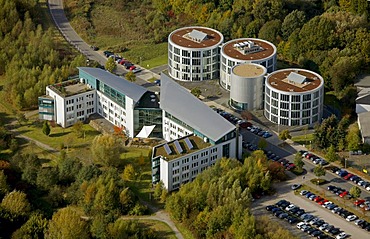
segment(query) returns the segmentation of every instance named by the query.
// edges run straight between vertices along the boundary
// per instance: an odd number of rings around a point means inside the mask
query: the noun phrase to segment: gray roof
[[[297,73],[293,72],[290,72],[290,73],[287,78],[290,81],[292,81],[299,84],[303,84],[306,79],[306,77]]]
[[[369,120],[370,116],[370,112],[365,112],[358,114],[358,121],[360,130],[363,138],[370,137],[370,122]]]
[[[163,110],[169,113],[193,128],[214,141],[218,141],[221,137],[235,129],[235,126],[229,122],[181,86],[164,73],[161,73],[161,83],[160,106]]]
[[[370,94],[364,94],[366,95],[362,95],[357,98],[356,99],[356,104],[369,105],[370,105]]]
[[[207,34],[197,30],[194,29],[187,35],[191,38],[195,40],[200,42],[204,40],[207,36]]]
[[[134,83],[130,82],[127,80],[117,76],[109,72],[99,68],[85,67],[78,67],[78,69],[83,71],[94,77],[102,82],[107,85],[108,85],[118,91],[137,102],[138,102],[145,92],[147,92],[147,89]]]

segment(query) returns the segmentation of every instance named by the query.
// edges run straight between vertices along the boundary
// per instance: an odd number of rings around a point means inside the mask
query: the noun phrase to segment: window
[[[278,113],[278,112],[277,108],[272,107],[271,109],[271,113],[277,115]]]
[[[199,51],[193,51],[192,53],[192,57],[200,58],[199,57],[201,56],[201,52]]]
[[[305,94],[307,95],[303,95],[303,101],[310,101],[311,99],[311,94]]]
[[[288,118],[289,116],[289,111],[281,110],[280,112],[280,116],[283,117],[284,117]]]
[[[272,98],[278,99],[278,93],[273,91],[272,94]]]
[[[296,112],[291,112],[291,117],[294,118],[300,118],[300,111]]]
[[[298,103],[299,104],[296,103],[291,105],[291,107],[292,105],[291,110],[300,110],[300,104]]]
[[[292,98],[292,102],[300,102],[300,95],[293,95]]]
[[[300,121],[301,120],[291,120],[291,126],[294,126],[299,125]]]
[[[287,103],[281,102],[280,104],[280,108],[283,109],[289,109],[289,103]]]
[[[310,115],[310,110],[306,110],[302,112],[302,116],[303,118],[311,116]]]
[[[280,97],[281,100],[284,101],[289,101],[289,95],[281,94]]]
[[[278,101],[273,99],[271,99],[271,105],[276,106],[274,107],[278,107]]]
[[[283,125],[288,125],[288,121],[289,123],[288,119],[280,119],[280,124]]]
[[[302,123],[303,125],[308,124],[310,124],[310,118],[305,118],[307,119],[302,119]]]
[[[190,52],[186,50],[182,50],[182,56],[189,57],[190,57]]]
[[[305,109],[310,109],[311,107],[311,102],[306,102],[302,104],[302,108]]]
[[[180,55],[180,49],[175,47],[174,48],[174,53],[178,55]]]

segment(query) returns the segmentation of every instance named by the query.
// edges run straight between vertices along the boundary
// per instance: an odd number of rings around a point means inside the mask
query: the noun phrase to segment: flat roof
[[[85,84],[79,82],[79,80],[75,79],[71,80],[70,80],[59,83],[54,84],[49,86],[50,90],[51,89],[59,95],[63,97],[67,97],[82,93],[87,92],[92,90],[94,89],[91,89]]]
[[[164,157],[167,161],[170,161],[179,157],[182,156],[195,152],[208,147],[212,145],[209,143],[204,142],[202,139],[197,136],[191,135],[182,138],[171,141],[154,147],[153,152],[153,157],[157,157],[160,156]],[[185,139],[188,138],[194,147],[190,150],[187,145]],[[176,146],[176,140],[178,142],[183,152],[179,152]],[[169,145],[168,146],[170,150],[171,154],[168,154],[165,148],[165,145]]]
[[[97,79],[105,84],[118,91],[132,99],[137,103],[146,91],[147,93],[147,89],[141,86],[131,82],[125,79],[115,75],[105,70],[99,68],[85,67],[78,67],[79,70],[83,71]]]
[[[239,38],[241,39],[236,39],[229,41],[222,46],[222,50],[223,54],[229,56],[227,57],[233,58],[239,60],[251,61],[256,60],[267,58],[275,54],[276,54],[276,47],[271,43],[267,41],[259,39],[251,38]],[[250,41],[259,46],[263,48],[264,50],[247,54],[243,54],[234,47],[234,44],[242,43],[246,41]]]
[[[212,140],[216,142],[225,135],[236,129],[236,127],[193,95],[186,89],[170,78],[166,73],[162,72],[161,77],[161,82],[160,105],[161,109],[169,113],[175,117]]]
[[[274,88],[278,90],[289,92],[304,92],[313,90],[318,88],[322,86],[324,82],[323,81],[322,77],[318,74],[314,72],[308,70],[300,69],[285,69],[279,70],[274,72],[267,76],[266,82],[270,85],[270,87]],[[307,77],[303,84],[299,84],[299,83],[288,80],[288,77],[291,72],[293,72],[302,76]]]
[[[233,66],[232,72],[236,75],[243,77],[249,78],[256,77],[266,74],[267,71],[266,68],[260,65],[256,64],[247,63],[245,64],[239,64],[234,67]]]
[[[169,39],[176,45],[188,48],[205,48],[221,44],[223,41],[223,35],[219,32],[216,30],[209,28],[196,26],[192,26],[190,27],[186,27],[178,29],[174,31],[169,35]],[[206,35],[205,39],[200,41],[199,42],[191,39],[191,35],[189,38],[189,34],[197,35],[202,35],[201,33],[207,34]],[[194,33],[198,33],[199,34],[194,34]],[[195,30],[197,31],[192,31]]]

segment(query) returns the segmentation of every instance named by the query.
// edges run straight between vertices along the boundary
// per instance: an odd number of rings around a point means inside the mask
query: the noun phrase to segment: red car
[[[323,200],[318,202],[319,205],[323,205],[325,203],[329,201],[325,199]]]
[[[290,163],[286,165],[286,169],[289,170],[293,169],[294,167],[295,169],[295,164],[294,163]]]
[[[119,62],[120,65],[125,65],[123,64],[129,61],[126,59],[121,59]]]
[[[313,154],[310,154],[310,153],[306,155],[305,158],[309,159],[309,158],[313,156]]]
[[[354,175],[350,173],[348,174],[344,177],[342,177],[346,180],[350,180],[348,179]]]
[[[344,192],[339,195],[339,196],[343,198],[345,196],[349,193],[348,191],[344,191]]]
[[[133,65],[134,66],[132,66],[128,69],[131,71],[135,69],[137,67]]]
[[[315,202],[319,202],[325,199],[321,198],[323,197],[318,196],[314,199]]]
[[[355,201],[354,204],[354,205],[358,206],[364,203],[366,201],[362,199],[359,199]]]

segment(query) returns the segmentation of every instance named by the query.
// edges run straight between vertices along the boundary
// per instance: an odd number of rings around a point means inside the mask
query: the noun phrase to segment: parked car
[[[154,83],[155,84],[159,86],[161,85],[161,80],[155,80]]]
[[[142,70],[142,68],[137,67],[131,71],[136,74],[137,73],[141,72]]]
[[[90,46],[93,51],[95,51],[99,50],[99,47],[92,45]]]
[[[357,219],[358,217],[356,215],[352,214],[352,215],[347,216],[346,220],[349,221],[353,221]]]
[[[137,68],[136,67],[136,66],[133,65],[129,67],[130,72],[131,71]]]
[[[303,185],[299,184],[293,184],[291,187],[292,190],[294,190],[298,189]]]
[[[103,53],[107,58],[112,55],[114,55],[114,53],[110,51],[104,51]]]
[[[365,202],[365,200],[361,199],[359,199],[355,201],[354,204],[354,205],[359,206]]]

